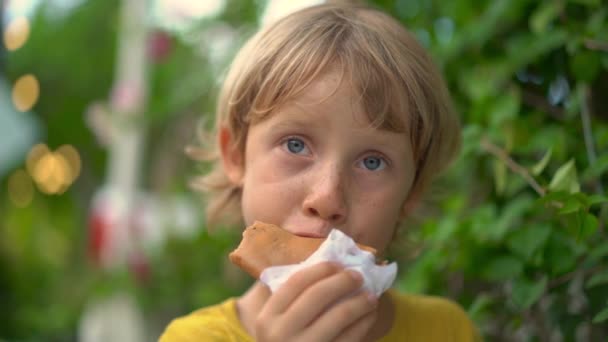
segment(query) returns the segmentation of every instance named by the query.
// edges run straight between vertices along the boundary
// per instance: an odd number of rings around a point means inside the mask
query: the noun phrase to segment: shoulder
[[[408,294],[393,292],[391,294],[395,304],[410,312],[414,312],[420,315],[430,315],[435,317],[438,319],[455,319],[460,320],[464,319],[469,320],[465,312],[460,305],[451,300],[442,297],[422,295]]]
[[[229,299],[222,303],[197,310],[185,316],[174,319],[167,327],[159,339],[160,342],[175,342],[206,341],[250,341],[251,339],[243,329],[236,313],[235,303],[235,299]]]
[[[433,341],[437,340],[456,341],[481,341],[479,334],[473,323],[460,305],[453,301],[442,297],[420,295],[406,294],[399,293],[395,291],[391,291],[391,297],[395,305],[395,327],[402,327],[408,330],[407,335],[425,336],[425,340]]]

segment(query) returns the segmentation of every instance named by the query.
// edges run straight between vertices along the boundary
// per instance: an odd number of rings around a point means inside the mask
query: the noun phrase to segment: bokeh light
[[[9,178],[8,183],[8,194],[11,201],[16,206],[20,208],[27,207],[32,201],[34,193],[34,190],[31,178],[24,170],[20,169],[12,174]]]
[[[30,32],[30,25],[28,20],[25,16],[21,16],[12,20],[6,27],[3,34],[4,40],[4,45],[8,51],[14,51],[18,49],[23,46],[26,42],[29,36]]]
[[[69,145],[62,145],[57,149],[57,153],[58,153],[67,161],[72,178],[69,180],[70,184],[75,181],[78,177],[80,173],[81,169],[81,159],[79,154],[77,150],[73,146]]]
[[[30,110],[36,103],[38,99],[40,90],[38,81],[35,76],[31,74],[27,74],[19,78],[15,83],[12,94],[12,100],[15,107],[18,111],[24,112]]]
[[[77,150],[72,145],[63,145],[53,152],[44,144],[38,144],[31,149],[26,160],[26,167],[29,173],[34,180],[39,190],[46,194],[61,194],[65,192],[74,181],[78,178],[81,168],[81,159]]]
[[[39,160],[46,154],[50,152],[48,148],[45,144],[38,144],[33,146],[29,152],[26,161],[26,168],[29,174],[32,175],[36,166]]]
[[[57,153],[47,153],[38,162],[35,167],[32,176],[36,182],[40,191],[47,194],[54,194],[63,193],[70,183],[72,177],[68,163],[63,156]]]

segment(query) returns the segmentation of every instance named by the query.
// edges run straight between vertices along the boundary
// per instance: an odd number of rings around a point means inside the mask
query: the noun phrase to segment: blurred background
[[[239,243],[240,230],[204,226],[203,199],[187,185],[206,168],[185,157],[184,146],[197,143],[197,127],[211,124],[218,87],[234,53],[259,26],[303,6],[323,2],[311,0],[6,0],[0,2],[2,37],[0,56],[0,341],[155,341],[172,318],[241,293],[252,281],[228,262],[226,255]],[[369,0],[403,22],[432,53],[445,75],[463,122],[463,149],[453,168],[437,183],[423,212],[411,222],[406,238],[393,246],[392,257],[402,262],[396,287],[404,291],[446,296],[462,304],[488,341],[608,341],[608,213],[606,191],[608,184],[608,4],[601,0],[452,0]]]

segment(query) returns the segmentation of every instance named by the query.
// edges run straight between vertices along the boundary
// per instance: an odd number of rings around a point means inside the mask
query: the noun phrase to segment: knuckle
[[[302,272],[297,272],[294,274],[285,281],[285,285],[281,287],[284,288],[291,288],[295,285],[301,282],[304,277],[301,273]]]
[[[363,283],[363,279],[361,275],[357,272],[355,271],[344,271],[342,272],[341,273],[341,282],[344,283],[347,288],[352,290],[353,289],[359,288]]]
[[[269,342],[274,341],[281,341],[280,337],[281,335],[279,330],[276,326],[268,325],[258,319],[255,323],[255,335],[256,341],[265,341]]]
[[[325,262],[318,264],[318,266],[323,274],[327,275],[335,273],[337,270],[337,265],[333,263],[329,262]]]
[[[285,341],[288,332],[288,328],[283,324],[279,324],[279,318],[275,316],[269,315],[262,312],[255,318],[254,323],[254,333],[255,341],[264,342]]]
[[[337,310],[336,314],[339,320],[342,321],[348,321],[352,320],[354,316],[356,316],[357,312],[356,308],[350,305],[344,305],[339,309]]]
[[[270,338],[273,334],[271,330],[272,326],[271,326],[265,323],[269,321],[266,318],[261,315],[256,318],[256,319],[254,323],[256,339],[261,340],[268,341],[272,340]]]
[[[286,284],[294,285],[300,283],[306,279],[311,276],[311,272],[316,272],[322,279],[332,274],[336,273],[337,269],[335,265],[331,263],[327,262],[323,262],[301,270],[297,272],[286,281]]]

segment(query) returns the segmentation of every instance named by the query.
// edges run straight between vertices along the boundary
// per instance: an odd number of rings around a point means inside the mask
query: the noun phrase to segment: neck
[[[243,326],[250,336],[255,336],[255,332],[254,323],[257,315],[266,302],[270,297],[271,293],[267,286],[258,281],[242,296],[237,299],[237,308],[240,321]],[[378,313],[376,321],[370,330],[364,341],[374,341],[384,336],[389,332],[393,324],[395,310],[394,305],[388,293],[384,293],[380,298],[378,304]]]

